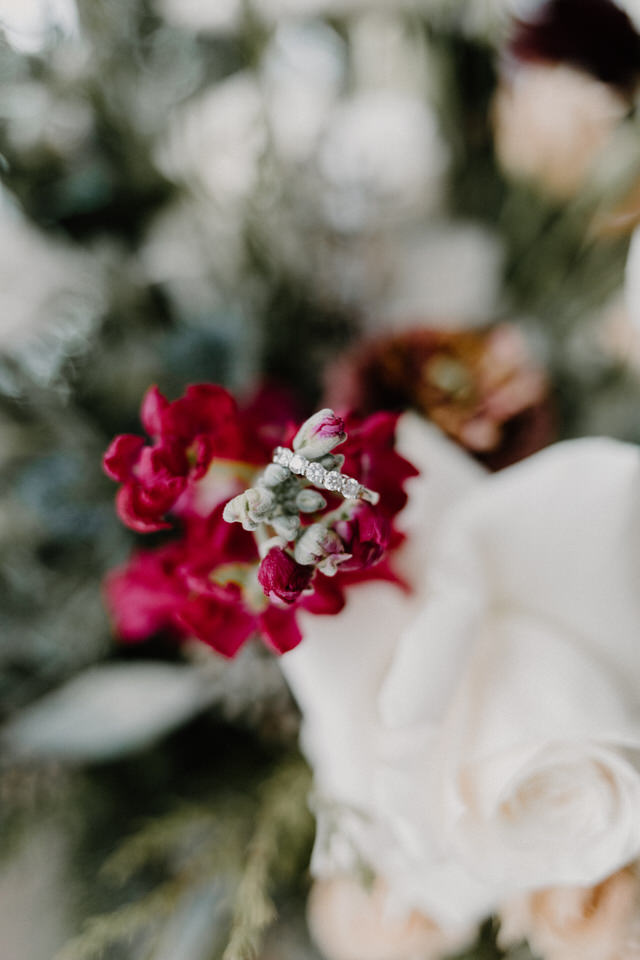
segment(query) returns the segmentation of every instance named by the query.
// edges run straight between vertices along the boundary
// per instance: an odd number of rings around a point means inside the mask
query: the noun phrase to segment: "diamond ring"
[[[312,485],[340,494],[346,499],[361,499],[373,505],[379,503],[379,494],[365,487],[356,479],[342,474],[337,470],[326,470],[318,461],[311,461],[287,448],[279,446],[273,452],[273,462],[290,470],[293,474],[306,477]]]

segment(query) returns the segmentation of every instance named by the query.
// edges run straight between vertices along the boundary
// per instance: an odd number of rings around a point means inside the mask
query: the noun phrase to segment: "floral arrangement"
[[[416,416],[405,416],[400,426],[401,448],[410,448],[421,475],[410,482],[408,507],[399,522],[410,532],[405,546],[414,592],[409,603],[383,584],[374,589],[366,585],[330,626],[312,623],[304,644],[282,663],[304,713],[303,742],[316,776],[318,831],[312,867],[318,879],[309,907],[312,927],[327,956],[339,960],[358,957],[441,958],[476,941],[479,924],[490,915],[499,916],[499,940],[505,949],[527,939],[536,955],[559,960],[588,957],[610,960],[638,957],[640,924],[639,823],[640,791],[637,640],[639,624],[633,559],[640,459],[634,446],[594,438],[560,443],[492,476]],[[339,656],[339,675],[331,667]]]
[[[640,433],[640,9],[632,0],[0,0],[3,65],[0,164],[0,637],[0,928],[14,960],[318,960],[583,960],[640,960],[640,627],[637,499]]]
[[[163,629],[184,637],[195,637],[231,658],[251,635],[260,634],[272,649],[283,654],[303,639],[296,615],[305,610],[317,614],[336,614],[345,605],[345,591],[351,584],[370,579],[398,580],[383,554],[397,547],[401,539],[392,522],[407,500],[402,485],[416,470],[394,448],[397,415],[383,413],[344,422],[329,409],[321,410],[296,429],[286,423],[270,422],[265,397],[241,411],[229,393],[220,387],[203,384],[189,387],[184,397],[170,403],[153,387],[142,400],[141,421],[152,443],[134,435],[118,435],[102,460],[106,474],[121,484],[116,500],[119,517],[127,526],[140,533],[162,532],[179,523],[179,535],[153,549],[137,552],[126,566],[108,577],[106,595],[118,632],[127,641],[139,641]],[[375,488],[374,505],[358,498],[364,482]],[[270,464],[269,440],[291,441],[293,450],[277,445]],[[345,453],[331,452],[340,444]],[[352,476],[340,473],[343,465]]]
[[[138,531],[163,531],[179,524],[178,538],[139,554],[108,579],[107,596],[122,638],[136,641],[164,627],[183,638],[193,636],[230,658],[256,633],[282,656],[281,666],[303,714],[302,746],[314,772],[317,832],[311,870],[317,879],[309,902],[310,929],[329,960],[431,960],[473,943],[482,920],[498,915],[503,947],[525,938],[548,959],[627,960],[638,954],[640,877],[634,864],[640,854],[640,792],[637,642],[639,619],[632,569],[640,457],[633,447],[605,440],[564,441],[493,475],[415,413],[342,419],[327,407],[296,428],[255,418],[255,407],[242,411],[220,387],[199,384],[171,404],[152,387],[142,404],[142,421],[152,443],[130,435],[117,436],[104,457],[105,471],[122,484],[116,501],[121,520]],[[281,441],[271,453],[264,441],[276,435]],[[608,611],[616,608],[615,638]]]

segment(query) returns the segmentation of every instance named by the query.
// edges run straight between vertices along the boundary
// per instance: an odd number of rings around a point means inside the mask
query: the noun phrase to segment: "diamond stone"
[[[299,475],[304,475],[307,467],[308,462],[305,458],[298,454],[294,454],[290,460],[288,466],[292,473]]]
[[[359,495],[360,485],[356,479],[348,477],[344,477],[342,483],[342,492],[345,497],[351,499],[357,499]]]
[[[334,491],[339,491],[341,487],[342,478],[340,473],[337,471],[330,471],[325,474],[324,485],[327,490]]]
[[[326,472],[325,468],[320,464],[316,462],[311,462],[307,467],[306,472],[306,476],[309,481],[315,485],[322,485],[324,481]]]
[[[291,460],[293,456],[292,451],[287,448],[279,446],[275,448],[273,456],[273,462],[285,467],[289,467]]]

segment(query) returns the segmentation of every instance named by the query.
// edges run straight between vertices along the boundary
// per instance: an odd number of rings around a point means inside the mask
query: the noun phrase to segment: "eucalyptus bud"
[[[315,523],[308,527],[297,541],[294,550],[295,561],[303,565],[315,565],[319,571],[328,576],[332,576],[337,572],[339,565],[349,559],[351,555],[345,552],[343,543],[338,534],[321,523]]]
[[[290,472],[284,467],[274,463],[267,465],[261,477],[261,483],[268,488],[276,488],[289,479],[291,476]]]
[[[276,498],[271,491],[263,487],[249,488],[241,494],[230,500],[224,507],[223,517],[226,522],[240,522],[245,530],[254,531],[269,518],[276,505]]]
[[[327,408],[317,412],[303,423],[293,441],[293,448],[295,452],[309,459],[317,459],[327,454],[346,439],[346,434],[343,421],[331,409]]]
[[[325,508],[327,504],[326,500],[318,491],[309,488],[305,488],[298,493],[295,501],[296,509],[304,513],[315,513]]]
[[[287,542],[292,541],[296,536],[300,528],[300,517],[296,514],[285,514],[275,518],[270,522],[277,535],[281,537]]]
[[[340,454],[328,454],[320,459],[320,464],[324,467],[326,471],[340,471],[344,465],[345,459],[344,455]]]

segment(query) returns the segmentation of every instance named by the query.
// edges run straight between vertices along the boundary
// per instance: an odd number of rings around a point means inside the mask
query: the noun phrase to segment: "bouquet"
[[[9,0],[0,6],[4,88],[0,98],[2,282],[0,286],[0,682],[2,713],[0,925],[14,960],[68,960],[316,960],[552,960],[640,960],[640,630],[638,528],[640,357],[640,186],[638,140],[640,21],[633,0],[210,0]]]
[[[119,634],[130,643],[165,630],[179,642],[192,636],[229,658],[256,635],[281,656],[280,664],[302,713],[302,748],[313,770],[317,830],[311,868],[315,881],[309,900],[309,928],[328,960],[434,960],[473,944],[485,920],[496,916],[503,949],[527,939],[534,951],[553,960],[630,960],[639,941],[640,790],[637,639],[640,623],[635,581],[640,457],[632,445],[601,439],[558,442],[495,474],[415,412],[342,418],[326,407],[297,427],[284,416],[278,421],[265,397],[240,409],[220,387],[199,384],[171,404],[153,387],[142,404],[142,421],[151,442],[134,435],[117,436],[103,459],[106,472],[121,484],[116,505],[122,522],[143,533],[170,531],[166,543],[137,553],[107,580],[107,599]],[[523,362],[509,381],[509,393],[539,404],[543,387]],[[530,395],[514,388],[514,380],[539,385]],[[391,362],[399,345],[375,348]],[[479,399],[484,417],[497,404]],[[511,422],[522,415],[518,403],[509,410]],[[370,394],[381,379],[369,373]]]

